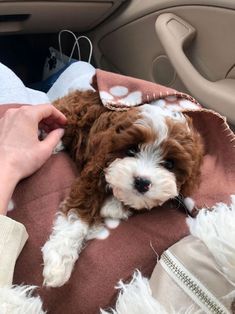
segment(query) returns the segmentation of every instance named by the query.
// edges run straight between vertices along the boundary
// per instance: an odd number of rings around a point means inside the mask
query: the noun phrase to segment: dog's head
[[[103,131],[96,134],[96,140],[91,143],[96,152],[96,161],[100,166],[99,156],[104,156],[105,163],[103,166],[105,175],[105,179],[108,185],[112,190],[115,197],[126,205],[134,209],[153,208],[178,195],[189,196],[192,191],[198,184],[200,175],[200,166],[202,161],[203,151],[203,147],[200,136],[197,131],[193,128],[190,118],[180,113],[169,113],[158,107],[149,105],[144,105],[121,114],[116,112],[111,125],[103,127]],[[103,121],[99,121],[99,129]]]

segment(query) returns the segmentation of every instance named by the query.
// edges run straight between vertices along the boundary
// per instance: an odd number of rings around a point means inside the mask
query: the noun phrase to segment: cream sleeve
[[[12,283],[15,264],[18,257],[24,245],[28,238],[28,235],[25,227],[21,223],[17,222],[10,218],[2,215],[0,215],[0,286],[11,285]]]
[[[15,314],[24,313],[43,314],[47,314],[43,309],[42,301],[39,296],[33,296],[35,286],[26,286],[22,285],[18,286],[12,286],[12,282],[15,264],[16,261],[24,245],[28,238],[28,235],[24,225],[9,218],[5,216],[0,215],[0,313],[8,313]]]

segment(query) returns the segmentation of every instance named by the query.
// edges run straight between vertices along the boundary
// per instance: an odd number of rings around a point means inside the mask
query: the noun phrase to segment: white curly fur
[[[0,288],[0,313],[3,314],[46,314],[42,307],[42,302],[39,296],[36,297],[32,296],[33,292],[36,287],[34,286],[5,286]]]
[[[44,281],[44,285],[54,287],[58,287],[63,285],[69,279],[75,263],[82,249],[83,243],[88,233],[88,226],[85,222],[81,221],[75,213],[71,212],[66,216],[61,213],[58,214],[53,226],[53,230],[48,241],[45,244],[42,249],[44,265],[43,273]]]

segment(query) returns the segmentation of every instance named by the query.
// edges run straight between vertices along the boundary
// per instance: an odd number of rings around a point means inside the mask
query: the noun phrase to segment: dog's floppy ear
[[[164,159],[172,159],[175,165],[174,170],[177,181],[178,192],[185,197],[190,196],[193,191],[198,185],[200,181],[200,169],[203,157],[203,146],[201,137],[198,131],[193,127],[192,120],[188,116],[184,116],[186,120],[182,121],[175,121],[171,119],[167,119],[168,129],[168,135],[162,147],[163,155]]]
[[[191,163],[190,168],[189,175],[184,183],[181,187],[181,192],[184,197],[189,196],[190,196],[195,189],[199,186],[200,180],[201,171],[200,170],[203,159],[204,153],[204,147],[203,142],[201,136],[198,131],[194,128],[192,121],[192,119],[187,116],[186,117],[190,131],[190,138],[188,143],[185,143],[185,148],[187,151],[187,145],[191,155]]]
[[[142,133],[138,126],[134,126],[134,122],[138,119],[139,111],[134,108],[131,110],[123,112],[107,111],[96,121],[91,129],[88,141],[86,155],[88,159],[90,155],[97,157],[100,152],[104,157],[105,154],[107,160],[111,158],[111,154],[115,158],[119,157],[119,153],[120,154],[132,144],[141,141]]]
[[[77,165],[78,169],[82,169],[86,160],[85,153],[90,130],[93,125],[102,113],[106,111],[106,108],[102,104],[98,92],[89,91],[83,92],[77,91],[73,92],[54,102],[53,101],[53,105],[65,115],[68,121],[65,130],[65,134],[63,138],[63,142],[65,146],[69,152],[73,160],[75,160]]]

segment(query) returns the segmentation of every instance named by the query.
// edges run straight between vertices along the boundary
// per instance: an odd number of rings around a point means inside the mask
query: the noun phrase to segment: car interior
[[[50,47],[68,57],[67,61],[76,60],[89,61],[96,68],[159,84],[189,95],[196,99],[204,108],[224,116],[232,131],[227,126],[223,119],[219,120],[218,116],[205,120],[201,114],[195,115],[196,124],[201,127],[207,147],[207,152],[202,187],[198,194],[198,199],[202,199],[199,208],[212,204],[227,194],[234,194],[234,148],[235,112],[235,0],[39,0],[0,0],[0,62],[11,69],[22,81],[26,86],[36,90],[44,78],[45,61],[51,58]],[[60,289],[48,290],[41,288],[40,296],[52,313],[64,313],[69,309],[68,313],[95,314],[99,309],[115,304],[114,293],[110,288],[121,279],[130,279],[130,272],[135,268],[150,276],[162,251],[188,234],[185,218],[188,213],[179,201],[176,211],[167,205],[158,211],[136,215],[133,219],[120,225],[119,231],[115,231],[105,245],[98,241],[89,246],[87,252],[81,257],[82,261],[74,271],[71,282]],[[37,232],[22,254],[16,267],[14,282],[40,285],[42,281],[42,260],[40,247],[46,242],[47,232],[51,227],[51,222],[54,218],[54,210],[65,196],[77,173],[72,162],[63,154],[59,157],[50,159],[44,168],[17,187],[14,196],[20,208],[26,209],[26,214],[21,214],[20,210],[11,212],[13,219],[21,219],[29,233],[34,234],[33,220]],[[75,46],[72,31],[76,37],[82,36],[79,41],[80,51]],[[92,52],[91,61],[89,56],[92,42]],[[206,313],[223,313],[210,311]],[[31,207],[36,211],[32,214]],[[233,302],[235,314],[235,299]],[[123,314],[128,312],[114,312]],[[56,179],[59,172],[60,178]],[[77,312],[79,305],[81,310]]]
[[[196,105],[200,104],[205,110],[186,110],[187,118],[203,137],[202,143],[198,141],[191,153],[185,155],[190,162],[194,160],[201,147],[201,156],[197,166],[203,159],[202,174],[202,184],[189,201],[192,210],[213,208],[214,204],[229,203],[234,190],[235,169],[234,165],[235,95],[235,42],[234,38],[235,20],[235,0],[39,0],[0,0],[0,62],[12,70],[27,87],[43,91],[41,83],[45,81],[45,65],[51,62],[53,67],[52,49],[60,57],[65,56],[66,62],[79,60],[91,63],[94,67],[93,80],[98,84],[98,74],[107,71],[111,72],[108,77],[113,78],[113,73],[131,77],[131,79],[120,77],[127,83],[115,84],[107,79],[107,88],[102,90],[97,88],[101,102],[105,105],[100,93],[109,94],[110,86],[133,92],[129,86],[139,87],[138,83],[142,80],[149,81],[146,95],[155,95],[155,89],[168,90],[162,98],[160,93],[152,98],[149,104],[171,97],[177,99],[188,99]],[[35,174],[21,181],[14,190],[13,199],[17,209],[7,213],[9,217],[21,222],[29,233],[29,239],[16,264],[13,283],[39,286],[39,294],[50,313],[92,314],[115,305],[116,299],[115,285],[119,281],[119,288],[125,286],[118,280],[130,280],[134,270],[138,269],[149,279],[157,262],[161,261],[161,253],[190,234],[186,221],[192,213],[188,209],[177,185],[175,197],[168,198],[166,203],[159,203],[156,211],[145,211],[134,214],[128,221],[123,221],[105,241],[91,241],[84,251],[72,274],[72,279],[59,289],[51,289],[43,286],[42,267],[43,263],[41,248],[48,238],[55,212],[67,195],[71,185],[78,177],[78,170],[68,154],[63,152],[52,156]],[[223,256],[224,252],[218,253],[225,243],[229,262],[235,254],[232,232],[235,207],[235,199],[233,195],[233,206],[228,209],[229,215],[233,211],[233,219],[228,215],[227,228],[225,222],[221,229],[227,229],[227,242],[217,234],[207,238],[221,240],[221,245],[216,242],[212,246],[215,250],[215,256]],[[155,292],[161,294],[164,301],[174,300],[180,313],[183,313],[180,302],[171,291],[172,284],[165,285],[163,272],[163,283],[165,290],[157,287]],[[192,267],[192,273],[196,270],[202,271],[202,282],[207,276],[204,258],[198,258],[196,246],[195,253],[199,266]],[[231,294],[235,314],[234,284],[234,257],[233,259],[231,281],[234,286],[220,297]],[[128,311],[113,312],[114,314],[159,313],[147,311]],[[90,181],[106,173],[101,166],[98,172],[89,176]],[[179,252],[187,257],[191,257],[183,243],[183,249],[179,245]],[[210,282],[215,290],[220,286],[220,279]],[[110,110],[125,111],[119,104]],[[144,98],[140,98],[142,102],[136,102],[133,106],[143,105]],[[15,101],[7,103],[5,107],[15,106]],[[0,116],[4,114],[4,106],[0,106]],[[170,88],[179,91],[169,95]],[[117,134],[122,133],[122,128],[116,127]],[[228,312],[211,311],[205,313],[229,313]],[[216,221],[224,223],[224,216]],[[102,157],[109,155],[102,150]],[[79,48],[76,40],[80,35]],[[95,143],[94,154],[98,154]],[[132,146],[129,150],[133,156]],[[173,174],[169,168],[170,178]],[[223,279],[227,277],[221,272]],[[0,82],[0,97],[2,87]],[[100,69],[105,71],[94,71]]]
[[[227,117],[229,123],[235,124],[234,96],[235,90],[235,69],[234,58],[235,42],[233,38],[233,30],[235,26],[235,3],[231,0],[145,0],[97,0],[87,1],[71,1],[0,1],[0,61],[12,69],[22,80],[26,86],[41,80],[43,67],[49,46],[58,47],[58,32],[63,29],[68,29],[79,35],[85,35],[89,37],[93,45],[92,63],[95,67],[154,82],[188,93],[194,97],[205,107],[216,111]],[[63,35],[63,53],[70,55],[72,44],[72,37]],[[82,60],[86,61],[88,48],[86,42],[81,41],[80,45],[83,52]]]

